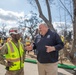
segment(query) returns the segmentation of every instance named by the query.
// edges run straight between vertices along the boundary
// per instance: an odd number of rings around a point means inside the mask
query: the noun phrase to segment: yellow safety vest
[[[61,39],[64,44],[64,36],[61,36]]]
[[[2,43],[2,40],[0,40],[0,43]]]
[[[9,70],[18,70],[24,66],[23,55],[24,51],[20,42],[19,43],[19,50],[12,41],[9,42],[6,43],[6,44],[8,48],[8,54],[5,55],[6,60],[9,61],[13,62],[13,66],[9,67]]]

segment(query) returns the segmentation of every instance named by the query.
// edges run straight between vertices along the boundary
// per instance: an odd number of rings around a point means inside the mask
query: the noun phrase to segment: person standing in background
[[[29,46],[31,44],[31,40],[29,36],[27,36],[25,40],[25,46]],[[28,53],[29,55],[29,50]]]

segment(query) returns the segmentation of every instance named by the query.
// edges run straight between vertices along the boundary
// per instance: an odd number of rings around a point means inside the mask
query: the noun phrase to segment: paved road
[[[37,64],[27,63],[25,61],[25,65],[24,72],[25,70],[25,75],[38,75]],[[73,75],[73,71],[71,70],[64,69],[58,68],[58,75]],[[5,68],[4,70],[5,67],[1,65],[0,66],[0,75],[5,75]]]

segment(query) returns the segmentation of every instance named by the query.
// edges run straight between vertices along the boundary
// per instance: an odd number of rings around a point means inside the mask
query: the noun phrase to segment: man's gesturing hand
[[[33,49],[33,46],[31,45],[27,46],[25,46],[25,49],[29,51]]]
[[[55,47],[53,46],[45,46],[46,48],[46,52],[49,52],[47,53],[54,51],[55,51]]]

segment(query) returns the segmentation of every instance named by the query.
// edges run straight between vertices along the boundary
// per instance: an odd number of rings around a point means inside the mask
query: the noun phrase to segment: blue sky
[[[18,12],[23,12],[27,13],[30,9],[30,6],[27,2],[27,0],[0,0],[0,8],[2,8],[2,9],[11,11]],[[27,11],[26,9],[27,7]]]

